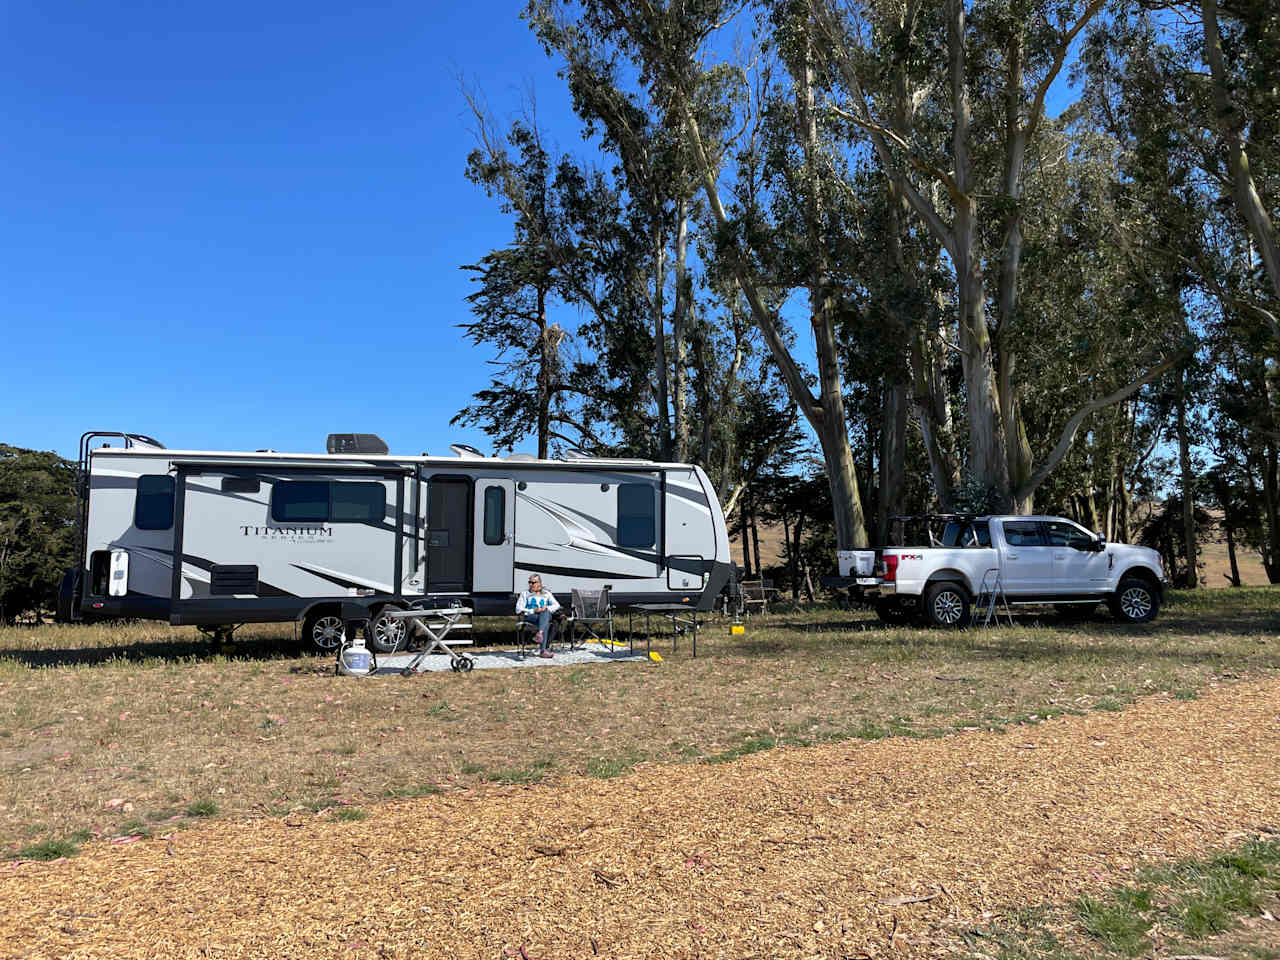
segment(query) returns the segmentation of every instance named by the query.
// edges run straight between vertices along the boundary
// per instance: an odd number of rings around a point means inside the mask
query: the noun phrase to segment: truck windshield
[[[959,521],[949,521],[944,529],[942,545],[946,547],[978,547],[985,548],[991,546],[989,526],[986,521],[963,522]]]

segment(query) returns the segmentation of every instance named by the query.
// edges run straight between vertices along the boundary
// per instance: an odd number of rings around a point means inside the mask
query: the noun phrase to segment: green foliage
[[[75,466],[52,452],[33,451],[0,443],[0,622],[10,622],[20,615],[33,613],[39,616],[55,608],[59,586],[65,571],[73,565],[75,510]]]
[[[11,859],[50,861],[74,856],[79,853],[80,848],[78,844],[69,839],[49,839],[35,844],[22,847]]]
[[[204,798],[193,802],[187,807],[186,812],[188,816],[204,818],[216,816],[219,811],[217,803],[213,800],[208,798]]]

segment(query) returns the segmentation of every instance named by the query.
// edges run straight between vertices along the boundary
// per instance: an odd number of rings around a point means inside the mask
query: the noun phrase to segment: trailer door
[[[511,478],[481,478],[476,481],[473,592],[514,592],[515,486]]]

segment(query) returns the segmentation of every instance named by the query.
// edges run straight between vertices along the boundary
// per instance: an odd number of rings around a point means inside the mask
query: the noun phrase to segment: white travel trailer
[[[172,451],[143,435],[91,432],[81,438],[79,567],[68,576],[60,606],[69,619],[139,617],[212,627],[254,622],[303,621],[305,639],[328,648],[338,641],[344,604],[358,603],[371,617],[370,641],[385,651],[400,643],[399,622],[377,614],[425,598],[468,601],[480,615],[513,613],[513,595],[535,571],[567,606],[570,590],[609,587],[615,606],[668,602],[708,611],[733,578],[724,516],[706,474],[695,465],[575,456],[545,461],[523,455],[492,459],[465,445],[454,445],[455,457],[389,456],[383,443],[372,435],[332,435],[326,453]]]

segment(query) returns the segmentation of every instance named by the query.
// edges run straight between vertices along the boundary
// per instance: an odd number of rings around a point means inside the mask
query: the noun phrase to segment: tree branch
[[[1042,465],[1016,494],[1017,499],[1028,499],[1067,454],[1082,423],[1092,413],[1125,399],[1143,386],[1155,380],[1165,372],[1190,356],[1192,351],[1188,349],[1181,351],[1149,369],[1136,379],[1108,395],[1089,401],[1072,416],[1063,429],[1058,442]]]

